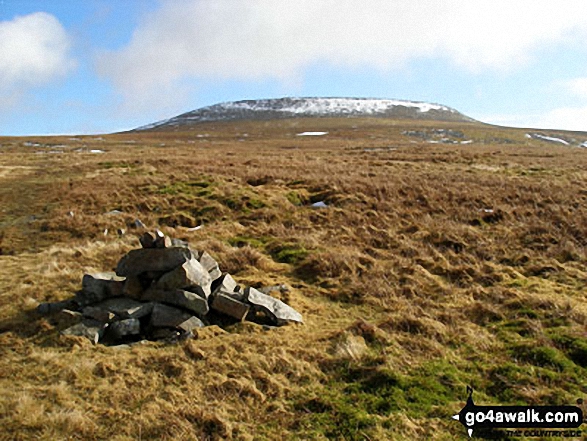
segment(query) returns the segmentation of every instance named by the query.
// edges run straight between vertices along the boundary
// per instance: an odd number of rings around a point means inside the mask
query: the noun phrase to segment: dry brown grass
[[[71,140],[67,138],[0,138],[0,423],[3,439],[450,439],[463,436],[463,429],[449,417],[462,407],[467,383],[476,388],[477,402],[544,404],[570,404],[587,393],[586,290],[587,151],[525,139],[525,132],[471,124],[370,120],[318,120],[199,125],[192,132],[132,133]],[[83,272],[109,270],[126,251],[138,245],[132,224],[136,218],[210,252],[240,283],[256,286],[288,283],[293,289],[283,298],[303,313],[307,324],[266,331],[254,324],[204,329],[196,339],[173,347],[150,343],[126,349],[95,346],[81,339],[60,337],[61,322],[37,317],[33,310],[39,302],[65,299],[78,290]],[[403,130],[446,128],[462,129],[473,145],[434,145],[401,134]],[[298,138],[296,132],[329,130],[326,138]],[[324,200],[328,209],[312,209],[309,204]],[[54,145],[27,148],[24,141]],[[91,154],[89,149],[103,149],[107,153]]]

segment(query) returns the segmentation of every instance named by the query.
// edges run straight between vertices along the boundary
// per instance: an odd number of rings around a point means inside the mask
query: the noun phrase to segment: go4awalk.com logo
[[[580,407],[574,406],[479,406],[474,404],[472,396],[473,389],[467,386],[468,398],[465,407],[457,414],[451,417],[464,425],[470,438],[475,430],[482,429],[514,429],[518,428],[531,429],[570,429],[577,428],[583,423],[583,413]],[[580,432],[564,432],[552,430],[546,431],[527,430],[518,434],[522,436],[580,436]]]

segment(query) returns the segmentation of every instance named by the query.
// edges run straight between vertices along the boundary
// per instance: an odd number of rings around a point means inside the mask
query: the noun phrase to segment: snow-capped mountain
[[[359,98],[280,98],[275,99],[249,100],[223,103],[201,108],[166,120],[140,127],[135,130],[147,130],[156,128],[175,127],[210,121],[243,120],[264,120],[307,117],[375,117],[424,119],[469,122],[474,121],[454,109],[441,105],[428,103],[399,100]]]

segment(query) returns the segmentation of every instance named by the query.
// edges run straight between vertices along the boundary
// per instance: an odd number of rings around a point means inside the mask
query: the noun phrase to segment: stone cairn
[[[141,248],[132,250],[119,260],[115,273],[84,274],[81,289],[74,298],[59,302],[39,304],[37,311],[42,315],[60,314],[73,319],[76,324],[64,330],[61,334],[87,337],[93,342],[114,345],[143,340],[155,340],[174,341],[193,337],[197,329],[210,325],[232,323],[247,320],[270,326],[281,326],[290,322],[303,322],[301,314],[283,302],[267,294],[274,289],[286,289],[283,285],[259,290],[251,287],[244,288],[238,285],[229,273],[222,273],[217,262],[205,251],[200,252],[193,249],[186,242],[169,238],[158,230],[154,233],[146,232],[140,238]]]

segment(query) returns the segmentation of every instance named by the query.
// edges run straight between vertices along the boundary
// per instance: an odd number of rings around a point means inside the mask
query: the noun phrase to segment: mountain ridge
[[[292,118],[360,117],[394,118],[407,119],[418,119],[461,122],[478,122],[454,109],[440,104],[405,100],[369,98],[321,97],[288,97],[267,99],[232,101],[221,103],[193,110],[174,117],[136,128],[134,131],[139,131],[193,125],[202,122],[248,120],[266,120]]]

